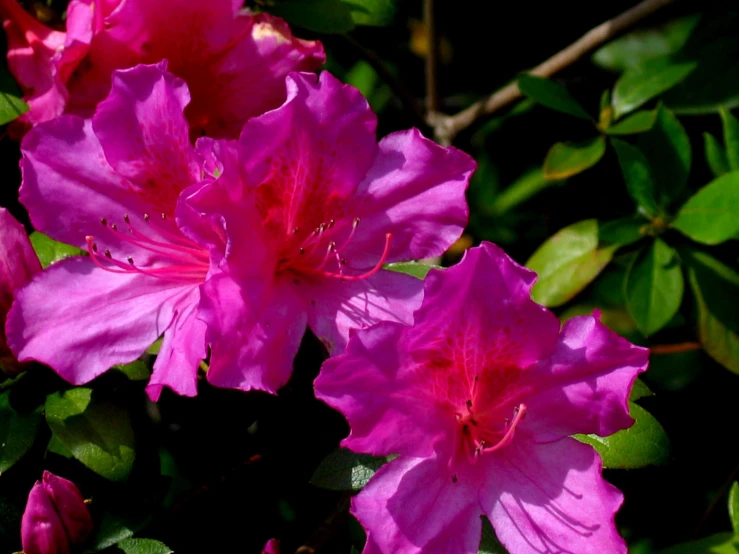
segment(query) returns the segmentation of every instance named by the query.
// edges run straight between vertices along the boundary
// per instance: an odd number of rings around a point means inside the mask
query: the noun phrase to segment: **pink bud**
[[[30,492],[21,524],[21,537],[24,554],[70,554],[70,544],[79,544],[86,539],[93,527],[93,523],[80,491],[72,482],[45,471],[41,482],[36,482]]]
[[[268,540],[263,549],[261,554],[280,554],[279,541],[275,538]]]

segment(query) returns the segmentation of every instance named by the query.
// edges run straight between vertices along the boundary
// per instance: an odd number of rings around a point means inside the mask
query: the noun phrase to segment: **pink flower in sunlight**
[[[68,115],[35,126],[21,144],[23,183],[19,193],[35,228],[59,241],[87,248],[89,256],[68,258],[39,273],[17,294],[6,323],[7,342],[19,360],[35,360],[48,364],[70,383],[84,384],[115,364],[135,360],[162,334],[163,341],[148,391],[152,398],[158,397],[163,384],[184,395],[196,395],[196,373],[199,362],[206,356],[205,326],[196,316],[202,286],[210,272],[210,251],[179,230],[175,222],[178,195],[185,188],[200,182],[202,162],[189,142],[188,125],[182,112],[190,97],[184,82],[163,71],[163,64],[120,71],[114,76],[110,95],[99,106],[92,120]]]
[[[75,484],[68,480],[44,470],[42,481],[37,481],[30,491],[21,523],[21,533],[23,552],[27,554],[65,554],[70,552],[70,545],[82,544],[93,528],[93,522],[87,507],[79,490]]]
[[[4,208],[0,208],[0,367],[11,374],[19,370],[17,361],[8,348],[5,336],[4,325],[7,314],[17,290],[27,283],[32,276],[41,270],[41,266],[33,249],[23,226]]]
[[[12,72],[21,86],[32,109],[19,120],[26,125],[48,120],[64,112],[90,117],[97,104],[108,95],[113,71],[145,63],[151,64],[167,59],[169,71],[187,82],[192,98],[186,112],[193,137],[203,134],[220,137],[237,136],[245,120],[280,105],[285,99],[284,78],[291,71],[310,71],[316,69],[326,60],[321,42],[296,39],[282,19],[265,14],[252,14],[241,8],[244,2],[228,0],[72,0],[67,11],[67,33],[48,29],[22,9],[16,0],[0,0],[0,11],[9,40],[8,60]]]
[[[461,234],[468,218],[464,193],[475,164],[467,154],[453,148],[442,148],[413,130],[393,133],[378,143],[375,135],[376,117],[358,91],[324,72],[319,79],[313,74],[293,74],[287,78],[288,100],[279,108],[247,122],[238,141],[198,140],[198,150],[212,163],[209,170],[215,179],[183,200],[193,211],[181,219],[183,230],[219,220],[230,240],[221,273],[206,283],[200,315],[208,326],[207,339],[211,347],[209,381],[217,386],[275,391],[289,379],[294,358],[307,325],[332,353],[342,352],[351,330],[387,320],[409,323],[422,295],[422,282],[406,275],[382,269],[386,263],[441,255]]]
[[[481,515],[488,517],[502,543],[511,553],[626,553],[626,545],[614,526],[614,515],[623,501],[621,493],[601,477],[601,460],[593,448],[569,437],[579,432],[606,436],[631,425],[627,404],[629,391],[638,373],[646,369],[648,351],[627,342],[603,326],[594,315],[573,318],[561,328],[555,316],[529,298],[536,275],[511,261],[498,247],[485,243],[468,251],[460,264],[444,271],[432,271],[426,279],[424,303],[416,313],[413,328],[389,321],[358,332],[350,339],[346,352],[325,362],[315,383],[316,395],[347,416],[352,432],[342,445],[362,453],[399,456],[381,468],[352,503],[352,512],[368,532],[364,554],[477,553],[481,534]]]

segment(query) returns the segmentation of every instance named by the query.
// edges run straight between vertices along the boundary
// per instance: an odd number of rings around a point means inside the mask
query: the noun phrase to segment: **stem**
[[[685,342],[685,343],[658,345],[652,346],[649,348],[651,354],[657,354],[655,355],[678,353],[702,349],[702,345],[697,342]]]
[[[549,77],[577,61],[587,54],[661,8],[671,4],[676,0],[644,0],[632,8],[592,29],[575,42],[528,72],[532,76]],[[450,144],[457,134],[469,126],[480,117],[489,115],[520,98],[521,93],[515,80],[488,97],[479,101],[462,111],[452,116],[430,116],[429,123],[434,129],[437,140],[443,144]]]

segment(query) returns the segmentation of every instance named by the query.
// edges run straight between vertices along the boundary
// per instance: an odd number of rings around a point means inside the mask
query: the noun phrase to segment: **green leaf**
[[[149,379],[151,375],[151,372],[148,366],[141,360],[137,360],[130,363],[113,366],[113,368],[122,373],[131,381],[141,381]]]
[[[609,127],[604,131],[609,135],[628,135],[641,133],[650,130],[656,121],[657,111],[649,111],[643,110],[637,112],[618,122]]]
[[[711,134],[707,132],[703,134],[704,138],[704,147],[705,155],[708,165],[715,177],[718,177],[730,171],[728,159],[726,152],[719,142]]]
[[[629,402],[630,415],[635,419],[635,423],[630,427],[607,437],[600,437],[596,435],[576,435],[575,438],[594,447],[601,457],[605,468],[616,469],[633,469],[653,465],[659,465],[664,463],[669,459],[670,445],[669,440],[661,424],[648,412],[634,402]]]
[[[627,271],[625,282],[625,292],[627,307],[635,321],[638,329],[647,337],[664,327],[677,312],[681,304],[684,288],[683,276],[675,251],[657,237],[651,246],[642,250]]]
[[[732,485],[728,497],[728,510],[732,525],[733,530],[735,534],[739,535],[739,482],[735,481]]]
[[[26,414],[19,414],[12,407],[9,400],[10,390],[0,394],[0,475],[15,464],[30,449],[34,442],[41,423],[42,417],[39,410]]]
[[[739,170],[739,122],[729,111],[722,107],[720,113],[722,120],[726,156],[730,170]]]
[[[320,488],[343,491],[357,491],[364,487],[377,470],[388,461],[388,458],[356,453],[344,448],[340,448],[326,456],[312,476],[310,483]]]
[[[522,94],[549,108],[586,120],[591,120],[590,116],[585,110],[570,94],[565,87],[549,79],[538,77],[531,75],[521,75],[518,79],[518,85]]]
[[[739,534],[725,533],[719,533],[706,538],[677,545],[662,551],[658,554],[736,554],[739,550]]]
[[[524,202],[538,193],[556,183],[556,180],[551,180],[546,178],[541,168],[537,168],[526,172],[497,194],[489,207],[488,212],[490,216],[498,216],[508,212],[513,208]]]
[[[632,244],[640,240],[644,237],[644,232],[648,225],[642,218],[623,218],[603,223],[599,223],[598,229],[599,241],[606,244],[616,244],[620,246],[624,246]]]
[[[496,534],[490,522],[487,517],[481,515],[482,525],[481,539],[478,554],[508,554],[508,552],[498,539]]]
[[[354,13],[350,6],[340,0],[286,0],[270,7],[270,12],[285,19],[292,25],[321,33],[340,33],[349,31],[354,28]],[[363,3],[357,2],[357,10]]]
[[[110,547],[133,536],[134,533],[145,526],[151,519],[151,515],[139,515],[131,516],[119,514],[113,514],[109,512],[105,512],[94,536],[86,542],[87,547],[85,551],[86,554],[92,554]]]
[[[544,174],[547,179],[557,180],[566,178],[579,173],[593,166],[601,159],[605,152],[605,140],[601,135],[593,139],[576,143],[555,143],[548,152],[543,166]]]
[[[696,300],[698,316],[698,333],[701,344],[709,355],[732,372],[739,374],[739,314],[735,308],[739,303],[739,274],[732,269],[705,253],[690,249],[686,249],[680,253],[688,269],[688,279]]]
[[[526,266],[538,273],[538,279],[532,290],[532,298],[537,302],[548,307],[559,306],[570,300],[596,277],[610,261],[617,247],[616,245],[598,249],[598,224],[596,220],[590,219],[573,224],[561,230],[544,242],[527,261]]]
[[[637,146],[647,159],[655,188],[655,193],[658,204],[661,208],[667,208],[671,202],[678,198],[682,200],[691,166],[692,157],[690,141],[683,127],[673,113],[661,105],[656,110],[656,116],[655,123],[651,130],[638,136]]]
[[[637,378],[634,382],[634,384],[630,393],[629,399],[631,402],[635,402],[640,399],[655,395],[649,388],[641,379]]]
[[[673,87],[686,78],[696,67],[696,62],[674,62],[665,58],[649,60],[640,65],[626,71],[615,84],[612,96],[612,103],[616,119],[638,108],[647,102]]]
[[[29,110],[29,106],[22,99],[22,95],[17,85],[12,77],[4,67],[0,71],[0,125],[4,125],[18,118]]]
[[[406,274],[423,280],[431,269],[444,269],[440,266],[415,262],[397,262],[395,263],[387,264],[384,269]]]
[[[630,68],[638,66],[651,59],[665,56],[676,53],[686,42],[700,20],[700,15],[695,14],[676,19],[661,26],[633,31],[615,40],[611,41],[596,51],[592,58],[594,63],[604,68],[615,71],[622,72]]]
[[[68,459],[75,457],[61,442],[56,435],[52,435],[50,439],[46,449],[48,453],[53,453]]]
[[[47,421],[53,433],[75,458],[100,475],[113,481],[123,481],[131,471],[135,457],[134,436],[128,412],[112,404],[99,402],[93,399],[91,388],[75,388],[62,393],[55,393],[47,397],[45,408]]]
[[[115,548],[111,549],[110,554],[170,554],[174,552],[161,542],[150,539],[140,539],[128,538],[116,544]]]
[[[36,231],[31,233],[29,237],[31,244],[39,259],[43,268],[46,268],[55,263],[68,257],[80,255],[84,252],[81,249],[56,241],[45,235]]]
[[[656,199],[656,188],[651,173],[649,164],[643,153],[635,147],[619,139],[611,139],[611,144],[616,152],[626,185],[627,191],[643,211],[650,216],[655,216],[658,211]]]
[[[375,26],[388,26],[392,24],[394,20],[396,11],[396,0],[342,0],[342,3],[346,5],[350,10],[353,21],[356,25]]]
[[[701,189],[686,202],[679,211],[672,225],[677,229],[694,240],[706,244],[715,245],[737,236],[739,232],[739,171],[734,171],[719,177]]]

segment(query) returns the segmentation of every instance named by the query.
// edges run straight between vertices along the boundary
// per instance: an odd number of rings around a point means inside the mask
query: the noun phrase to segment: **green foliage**
[[[139,539],[127,538],[117,544],[113,547],[106,551],[106,554],[171,554],[173,551],[161,542],[150,539]]]
[[[439,266],[435,265],[416,262],[397,262],[395,263],[387,264],[384,269],[406,274],[423,280],[431,269],[444,269]]]
[[[677,229],[694,240],[705,244],[714,245],[735,237],[739,234],[739,171],[734,171],[719,177],[701,189],[684,204],[679,211],[672,225]]]
[[[523,75],[518,78],[518,84],[519,88],[524,95],[549,108],[586,120],[591,120],[590,116],[585,110],[570,94],[565,87],[549,79],[528,75]]]
[[[34,443],[37,434],[42,420],[40,409],[26,414],[20,414],[14,410],[10,403],[10,391],[6,391],[0,394],[0,475],[21,459]]]
[[[396,0],[341,0],[350,10],[353,22],[357,25],[376,26],[386,26],[392,24],[396,13]]]
[[[657,117],[657,111],[649,111],[643,110],[634,113],[605,129],[606,134],[611,135],[629,135],[641,133],[650,130],[653,126]]]
[[[739,121],[727,110],[721,107],[720,111],[723,127],[724,141],[729,169],[733,171],[739,169]]]
[[[562,229],[540,246],[526,263],[527,267],[538,273],[538,279],[532,290],[532,299],[545,306],[550,307],[562,305],[572,298],[593,280],[611,260],[617,246],[598,248],[598,222],[592,219],[579,222]]]
[[[487,517],[481,515],[482,527],[481,539],[478,554],[508,554],[508,552],[498,539],[492,526]]]
[[[290,24],[320,33],[340,33],[351,31],[356,25],[371,26],[384,26],[392,24],[396,11],[396,0],[282,0],[269,7],[269,11],[287,20]]]
[[[93,399],[91,388],[75,388],[62,393],[54,393],[47,398],[45,408],[47,422],[54,435],[72,454],[75,458],[100,475],[113,481],[125,480],[132,468],[135,456],[134,437],[128,412],[120,407]]]
[[[560,180],[577,174],[593,166],[603,157],[606,148],[605,140],[601,135],[592,139],[575,143],[555,143],[548,152],[544,163],[544,174],[547,179]]]
[[[611,143],[617,154],[628,192],[643,212],[650,216],[654,216],[658,213],[655,186],[646,156],[637,148],[619,139],[612,139]]]
[[[599,241],[602,243],[622,246],[626,246],[635,243],[643,238],[647,225],[644,219],[633,217],[623,218],[603,223],[599,223],[598,228]]]
[[[682,544],[660,551],[660,554],[736,554],[739,550],[739,534],[725,533],[720,533],[706,538]]]
[[[739,536],[739,482],[735,481],[732,485],[728,497],[728,510],[730,519],[732,524],[733,532]]]
[[[137,531],[145,526],[150,519],[149,515],[139,514],[132,516],[105,512],[99,525],[96,529],[94,536],[87,541],[86,554],[91,554],[99,552],[128,539]]]
[[[7,71],[3,67],[0,71],[0,125],[4,125],[16,119],[29,110],[29,106],[23,101],[21,93],[16,83]]]
[[[79,248],[56,241],[46,235],[36,231],[29,236],[31,244],[41,263],[42,267],[46,268],[55,263],[68,257],[79,255],[83,253]]]
[[[714,176],[718,177],[730,171],[727,153],[715,137],[709,133],[704,133],[704,150],[706,159],[711,170]]]
[[[657,237],[650,247],[644,248],[634,260],[627,272],[625,283],[625,293],[628,310],[634,319],[639,330],[647,337],[664,327],[677,312],[681,304],[684,287],[683,275],[675,251]]]
[[[315,486],[331,490],[348,491],[357,491],[363,488],[379,468],[387,462],[390,458],[355,453],[347,449],[339,448],[327,456],[321,463],[314,473],[310,481]]]

